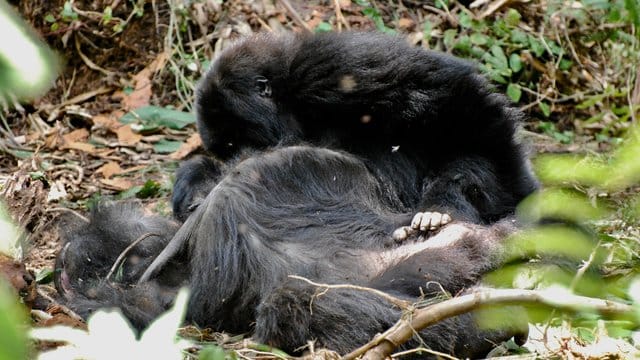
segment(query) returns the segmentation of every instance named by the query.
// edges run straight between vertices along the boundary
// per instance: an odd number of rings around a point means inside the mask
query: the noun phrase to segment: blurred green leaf
[[[479,33],[474,33],[470,35],[470,39],[473,44],[478,45],[486,45],[489,41],[488,35],[487,37],[486,35]]]
[[[178,141],[174,141],[166,140],[163,139],[153,144],[154,151],[157,153],[172,153],[176,151],[181,147],[182,143],[182,142]]]
[[[551,111],[550,106],[546,103],[541,101],[538,104],[539,107],[545,117],[549,117],[551,113]]]
[[[509,58],[509,65],[510,67],[513,71],[515,73],[519,72],[522,68],[523,66],[522,61],[518,53],[512,53]]]
[[[50,283],[53,281],[53,277],[54,271],[50,268],[44,268],[39,271],[36,275],[36,282],[39,284],[45,284]]]
[[[207,345],[199,352],[198,357],[199,360],[225,360],[226,356],[224,349],[218,346],[212,345]]]
[[[520,100],[522,93],[521,89],[520,89],[519,85],[512,83],[510,83],[507,88],[507,94],[510,99],[514,102],[518,102]]]
[[[139,190],[136,194],[136,198],[137,197],[141,199],[150,198],[158,195],[158,193],[161,187],[161,185],[157,182],[153,180],[147,180],[144,184]]]
[[[9,285],[4,282],[4,279],[0,278],[0,360],[27,360],[27,341],[25,331],[27,322],[26,311],[22,306],[17,303],[17,298],[14,294]]]
[[[505,21],[509,26],[513,26],[514,27],[518,26],[522,17],[518,11],[516,9],[510,8],[507,12],[506,16],[505,17]]]
[[[195,124],[195,117],[193,114],[166,108],[150,105],[129,112],[121,117],[119,121],[125,124],[139,123],[146,127],[153,127],[164,126],[173,129],[181,129],[191,124]]]
[[[323,32],[329,32],[333,30],[332,26],[328,23],[323,21],[318,24],[314,30],[318,33]]]
[[[540,226],[536,228],[522,231],[509,238],[507,248],[514,251],[507,251],[506,257],[510,260],[524,258],[532,258],[548,256],[578,260],[587,260],[596,247],[597,243],[592,239],[590,235],[579,229],[569,227],[560,224],[558,225],[548,225]]]

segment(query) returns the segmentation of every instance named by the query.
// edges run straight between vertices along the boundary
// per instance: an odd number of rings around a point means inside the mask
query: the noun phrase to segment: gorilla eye
[[[270,97],[272,93],[272,92],[268,79],[262,76],[257,76],[255,82],[256,80],[256,88],[260,96],[266,97]]]

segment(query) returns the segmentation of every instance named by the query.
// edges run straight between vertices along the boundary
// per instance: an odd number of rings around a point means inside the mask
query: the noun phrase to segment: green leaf
[[[328,23],[323,21],[318,24],[314,30],[317,33],[325,32],[329,32],[333,30],[331,24]]]
[[[49,23],[54,23],[56,22],[56,18],[51,14],[50,13],[45,16],[44,20]]]
[[[107,6],[103,11],[102,21],[104,24],[109,23],[112,19],[113,18],[112,14],[112,10],[111,6]]]
[[[121,200],[125,199],[129,199],[135,197],[138,192],[142,189],[142,186],[135,186],[123,192],[122,192],[117,195],[117,198]]]
[[[433,24],[428,20],[426,20],[423,26],[423,38],[427,43],[431,38],[431,33],[433,28]]]
[[[472,19],[470,15],[466,12],[462,11],[461,13],[460,11],[459,20],[460,26],[467,29],[472,27]]]
[[[510,66],[508,66],[508,62],[505,54],[503,50],[500,46],[496,45],[495,45],[491,47],[491,52],[493,55],[496,61],[494,64],[499,69],[506,69]]]
[[[465,35],[462,35],[457,41],[454,46],[454,49],[467,53],[471,50],[471,42],[469,36]]]
[[[572,67],[573,63],[571,60],[567,59],[561,59],[559,66],[560,70],[566,71],[570,69]]]
[[[512,83],[511,82],[508,86],[506,91],[509,98],[514,102],[518,102],[521,98],[522,92],[519,85]]]
[[[545,48],[543,44],[539,40],[534,37],[529,35],[528,37],[529,41],[529,44],[531,49],[537,57],[539,57],[543,55],[546,49]]]
[[[191,124],[195,123],[195,118],[193,114],[156,106],[149,105],[131,111],[120,118],[119,121],[125,124],[139,123],[146,127],[163,126],[173,129],[181,129]]]
[[[39,284],[45,284],[49,283],[53,281],[53,276],[54,272],[51,268],[47,268],[40,270],[36,275],[36,282]]]
[[[137,193],[136,197],[141,199],[150,198],[155,196],[158,195],[161,185],[157,182],[153,180],[147,180]]]
[[[451,49],[454,47],[455,43],[455,39],[457,35],[457,30],[455,29],[447,29],[446,31],[445,29],[443,40],[444,44],[447,49]]]
[[[525,45],[529,42],[527,34],[523,31],[518,29],[514,29],[510,34],[510,38],[511,42]]]
[[[640,27],[640,5],[639,5],[637,0],[624,0],[624,5],[629,14],[629,18],[636,28]]]
[[[213,345],[208,345],[201,350],[198,355],[198,359],[201,360],[225,360],[225,352],[221,347]]]
[[[70,1],[66,1],[63,6],[63,10],[62,10],[61,14],[63,18],[64,19],[68,21],[71,20],[77,20],[78,18],[78,14],[74,11],[72,7],[72,3]]]
[[[538,105],[540,109],[545,117],[549,117],[551,113],[551,109],[550,109],[549,105],[543,102],[540,102]]]
[[[182,144],[183,143],[179,141],[175,141],[165,140],[164,139],[155,143],[153,146],[156,153],[172,153],[178,150]]]
[[[523,67],[521,58],[520,58],[519,54],[516,53],[512,53],[509,58],[509,65],[510,67],[513,71],[515,73],[519,72],[522,68]]]
[[[485,45],[487,44],[489,40],[488,36],[478,33],[473,33],[470,37],[471,42],[476,45]]]
[[[17,360],[27,359],[26,337],[24,333],[24,325],[28,322],[25,318],[26,310],[16,302],[16,298],[12,295],[13,293],[3,279],[0,279],[0,335],[0,359],[19,359]]]
[[[522,17],[521,15],[516,9],[510,8],[507,13],[505,17],[505,22],[510,26],[514,27],[518,25],[519,24]]]

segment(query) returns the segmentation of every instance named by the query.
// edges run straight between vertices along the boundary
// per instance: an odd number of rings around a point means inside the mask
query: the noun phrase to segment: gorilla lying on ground
[[[192,292],[187,317],[193,323],[235,333],[253,331],[256,340],[294,352],[311,340],[322,346],[344,353],[364,343],[396,322],[403,312],[375,294],[359,290],[339,289],[320,293],[321,289],[287,276],[298,275],[322,283],[359,285],[375,288],[409,301],[441,295],[443,290],[455,295],[475,285],[482,274],[501,264],[502,240],[516,228],[510,219],[491,226],[454,222],[426,241],[419,242],[389,243],[390,234],[409,214],[393,211],[396,194],[390,193],[358,158],[347,153],[317,147],[296,146],[273,149],[257,154],[232,167],[178,231],[174,237],[188,237],[191,272],[188,279]],[[133,229],[121,240],[130,242],[144,232],[172,234],[174,227],[170,222],[132,215],[118,206],[97,209],[88,228],[75,234],[61,256],[70,308],[84,311],[90,302],[99,307],[105,295],[93,297],[86,291],[88,283],[99,281],[113,262],[118,239],[100,226]],[[465,314],[425,329],[403,349],[425,345],[437,351],[472,357],[484,354],[497,342],[508,338],[514,333],[509,329],[491,332],[478,329],[471,314]],[[118,296],[108,299],[120,307],[141,326],[139,312],[150,311],[149,318],[168,303],[156,294],[166,282],[158,277],[130,289],[141,263],[126,262],[123,267],[121,284],[108,288]],[[162,247],[166,239],[150,238],[141,242],[139,252],[144,263],[143,248]],[[180,263],[168,263],[162,272],[181,270]],[[103,264],[101,272],[92,273],[91,265]],[[102,249],[85,250],[94,244],[102,244]],[[111,261],[98,256],[110,253]],[[150,295],[142,293],[149,289],[155,291]],[[85,275],[80,285],[79,274]]]
[[[257,35],[237,44],[219,56],[200,85],[197,98],[198,126],[205,148],[226,162],[200,157],[186,162],[178,172],[173,197],[175,216],[185,222],[169,242],[155,238],[154,248],[166,246],[140,278],[139,285],[162,291],[164,273],[174,274],[182,261],[188,261],[191,273],[175,281],[187,280],[192,290],[187,319],[199,325],[232,332],[252,331],[258,340],[294,352],[308,340],[341,352],[352,350],[396,322],[402,312],[372,293],[343,289],[317,295],[315,287],[287,277],[296,274],[323,283],[347,283],[372,287],[412,301],[444,291],[455,295],[476,284],[483,273],[500,265],[500,243],[514,227],[507,219],[519,201],[536,189],[537,183],[530,172],[521,145],[514,139],[516,127],[522,116],[467,63],[448,56],[413,48],[398,39],[371,33],[307,35]],[[462,356],[479,356],[510,332],[482,332],[468,313],[423,330],[406,348],[425,344],[433,349]],[[70,306],[85,309],[93,304],[123,302],[124,311],[135,312],[141,308],[129,298],[134,277],[126,278],[117,286],[101,283],[91,291],[105,293],[96,297],[87,293],[66,266],[67,288],[76,290]],[[61,262],[68,265],[83,258],[70,247],[61,256]],[[414,242],[449,221],[442,212],[463,223],[452,223],[423,242]],[[115,237],[105,237],[109,258],[114,259]],[[101,240],[89,233],[76,239],[82,244]],[[125,263],[123,273],[139,275],[141,269]],[[165,305],[158,295],[149,300],[160,309]],[[130,217],[117,219],[125,226],[138,220]],[[93,280],[104,278],[104,272],[89,275]],[[166,225],[165,237],[173,235],[170,225]],[[103,270],[112,265],[101,262]]]

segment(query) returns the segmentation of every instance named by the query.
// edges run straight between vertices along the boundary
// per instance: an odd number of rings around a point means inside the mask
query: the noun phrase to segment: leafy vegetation
[[[534,288],[560,286],[563,291],[637,304],[640,298],[638,275],[640,267],[640,160],[640,131],[632,125],[637,123],[640,88],[637,71],[640,63],[640,6],[636,0],[605,0],[509,2],[511,6],[493,7],[493,1],[471,10],[449,0],[435,0],[433,6],[417,1],[394,2],[357,0],[341,2],[343,15],[339,15],[335,6],[318,5],[300,15],[315,32],[332,31],[345,27],[372,29],[406,36],[412,43],[474,60],[505,94],[533,117],[525,126],[538,138],[552,139],[554,150],[581,152],[537,157],[535,167],[547,189],[522,204],[521,215],[531,221],[551,216],[582,226],[547,225],[514,239],[520,246],[510,265],[487,277],[496,285]],[[195,131],[193,114],[189,114],[196,82],[217,52],[234,36],[258,29],[301,28],[289,11],[242,1],[175,1],[153,4],[140,0],[94,5],[81,1],[62,0],[39,4],[42,14],[24,11],[46,40],[64,55],[69,63],[57,87],[29,109],[0,114],[2,122],[0,150],[8,155],[2,162],[9,170],[0,173],[27,173],[17,181],[33,188],[41,186],[50,193],[23,202],[32,208],[41,206],[40,221],[47,218],[46,207],[86,208],[106,197],[136,198],[155,203],[156,210],[167,213],[167,199],[171,186],[167,172],[173,172],[180,148]],[[638,317],[616,318],[584,311],[562,314],[547,307],[528,307],[529,316],[545,326],[562,329],[583,343],[597,345],[603,334],[628,340],[637,335]],[[0,359],[26,359],[23,311],[0,286]],[[200,359],[237,359],[244,354],[211,343],[212,337],[203,332],[186,335],[183,328],[181,334],[197,343]],[[12,91],[8,99],[33,98],[43,88],[23,90],[13,68],[0,60],[0,96]],[[560,254],[583,266],[559,268],[545,262],[520,262],[522,253],[531,255],[543,253]],[[195,359],[173,343],[176,325],[163,329],[162,340],[171,353]],[[126,358],[145,342],[129,336],[128,328],[119,321]],[[276,350],[253,344],[249,354],[270,353],[274,358],[287,356]],[[95,354],[88,336],[81,334],[83,355]],[[109,339],[113,334],[95,323],[97,333]],[[49,281],[52,272],[44,270],[38,281]],[[105,95],[121,91],[121,102]],[[45,67],[55,71],[57,62],[44,62]],[[45,199],[62,187],[60,198]],[[510,343],[510,352],[526,351]],[[3,174],[0,183],[4,190],[8,182]],[[56,59],[48,51],[40,49],[48,59]],[[68,136],[84,128],[85,135]],[[108,340],[109,347],[119,346],[116,340]],[[117,162],[122,168],[115,168],[106,161]],[[158,33],[159,41],[146,41]],[[609,156],[600,152],[615,149]]]

